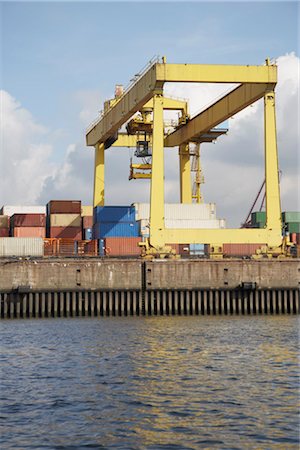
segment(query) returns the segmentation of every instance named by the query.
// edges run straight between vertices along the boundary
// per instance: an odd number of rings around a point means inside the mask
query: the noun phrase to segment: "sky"
[[[0,204],[44,204],[53,199],[81,199],[84,204],[91,204],[93,192],[93,169],[94,149],[85,145],[85,130],[98,114],[106,99],[113,97],[115,84],[127,85],[132,77],[155,55],[166,56],[169,63],[230,64],[262,65],[268,56],[278,64],[278,80],[276,98],[279,163],[281,172],[281,197],[283,210],[299,210],[299,41],[299,2],[125,2],[25,2],[1,1],[0,6],[0,46],[1,130],[0,153]],[[247,214],[264,178],[263,145],[263,110],[261,101],[229,120],[229,132],[214,144],[206,144],[201,147],[202,163],[205,180],[203,191],[205,202],[216,202],[218,217],[227,219],[229,225],[238,226]],[[111,149],[106,152],[106,204],[130,204],[136,201],[149,201],[149,182],[142,180],[128,181],[129,161],[133,151],[128,149]],[[225,85],[174,85],[165,86],[165,93],[190,99],[191,112],[195,113],[229,88]],[[165,186],[166,202],[179,202],[178,151],[174,149],[165,149],[166,169]]]

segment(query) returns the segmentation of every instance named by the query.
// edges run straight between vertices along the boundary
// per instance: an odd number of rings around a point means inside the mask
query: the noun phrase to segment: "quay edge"
[[[143,261],[139,259],[63,258],[43,259],[33,258],[24,260],[12,259],[1,259],[0,264],[0,282],[1,318],[90,316],[99,315],[130,315],[231,314],[264,313],[268,314],[299,313],[300,259],[268,260],[240,260],[236,259],[220,260],[165,260]]]

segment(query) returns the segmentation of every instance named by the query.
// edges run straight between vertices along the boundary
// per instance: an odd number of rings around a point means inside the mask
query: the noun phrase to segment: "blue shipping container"
[[[191,243],[190,246],[190,251],[204,251],[204,244],[195,244]]]
[[[200,255],[204,255],[204,244],[190,244],[190,255],[193,256]]]
[[[94,224],[98,222],[135,222],[135,206],[98,206],[94,208]]]
[[[99,239],[107,237],[139,237],[139,224],[136,222],[122,222],[118,223],[112,222],[103,222],[99,223],[96,223],[93,228],[93,239]]]

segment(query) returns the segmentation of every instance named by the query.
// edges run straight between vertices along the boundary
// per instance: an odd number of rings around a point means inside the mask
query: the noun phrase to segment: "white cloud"
[[[0,204],[35,204],[39,194],[47,173],[51,173],[53,169],[53,165],[49,162],[52,151],[52,147],[48,142],[47,136],[48,130],[43,126],[37,123],[28,110],[24,109],[11,95],[2,90],[0,91],[1,109],[0,134],[1,135],[0,156],[1,167],[0,186]]]

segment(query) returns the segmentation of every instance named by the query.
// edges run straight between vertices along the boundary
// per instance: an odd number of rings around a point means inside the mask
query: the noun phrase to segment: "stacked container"
[[[91,240],[92,238],[93,218],[93,206],[81,206],[82,227],[82,236],[84,240]]]
[[[0,215],[0,237],[9,237],[9,216],[5,215]]]
[[[46,233],[45,235],[46,218],[45,214],[32,213],[32,214],[26,213],[28,214],[13,214],[10,219],[10,233],[12,237],[28,237],[45,238]]]
[[[111,237],[139,237],[139,225],[135,219],[135,208],[132,206],[99,206],[94,208],[94,218],[93,235],[95,239],[101,239]]]
[[[139,236],[139,225],[135,218],[135,210],[134,206],[99,206],[94,208],[94,213],[93,238],[98,240],[99,244],[99,256],[140,256],[141,250],[138,244],[141,240]]]
[[[216,207],[214,203],[202,204],[193,204],[165,204],[165,224],[166,228],[191,229],[213,229],[226,228],[226,223],[224,219],[216,219]],[[136,219],[139,224],[139,232],[143,238],[149,237],[149,227],[150,207],[150,203],[135,203],[134,205],[136,213]]]
[[[295,211],[293,212],[283,212],[282,215],[282,219],[284,226],[284,230],[285,234],[288,234],[290,238],[290,241],[294,243],[295,244],[300,244],[300,212]]]
[[[52,200],[47,205],[47,238],[53,238],[78,240],[82,240],[81,208],[81,201],[77,200]]]

